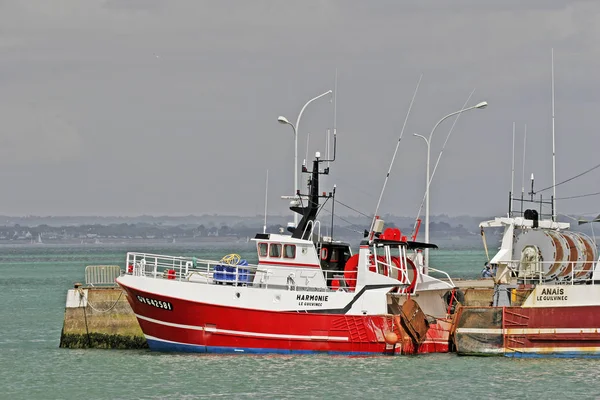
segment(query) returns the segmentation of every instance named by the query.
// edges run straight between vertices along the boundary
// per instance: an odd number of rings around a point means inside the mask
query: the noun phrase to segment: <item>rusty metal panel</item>
[[[401,315],[403,324],[407,332],[416,343],[418,344],[422,343],[426,336],[429,326],[426,315],[423,312],[417,302],[412,299],[408,299],[402,304]]]
[[[462,307],[458,316],[458,320],[455,324],[454,339],[457,354],[462,355],[500,355],[504,354],[504,340],[502,332],[502,325],[503,317],[502,308],[498,307]]]

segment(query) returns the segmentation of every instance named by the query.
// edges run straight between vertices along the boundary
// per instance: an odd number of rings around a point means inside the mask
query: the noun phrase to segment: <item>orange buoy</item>
[[[392,331],[390,331],[386,333],[384,337],[387,344],[394,345],[398,342],[398,337],[396,333]]]

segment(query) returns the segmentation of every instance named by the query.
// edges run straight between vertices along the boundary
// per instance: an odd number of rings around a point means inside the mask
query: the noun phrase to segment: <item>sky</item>
[[[269,1],[55,0],[51,2],[0,0],[0,215],[181,215],[196,214],[261,215],[264,211],[268,169],[268,214],[287,214],[288,203],[279,197],[293,193],[294,139],[292,128],[276,121],[281,114],[294,123],[305,102],[337,85],[334,102],[328,95],[307,105],[298,128],[298,158],[312,160],[316,151],[326,154],[326,131],[336,126],[338,155],[321,187],[329,192],[335,183],[337,200],[365,214],[373,214],[390,165],[391,171],[378,214],[416,215],[426,190],[426,144],[412,133],[428,136],[443,116],[485,100],[490,106],[462,113],[449,138],[430,187],[431,214],[491,216],[505,214],[511,187],[513,121],[516,127],[514,190],[520,194],[525,174],[525,193],[530,190],[529,176],[534,173],[536,190],[552,186],[552,131],[551,52],[554,48],[556,179],[559,183],[598,164],[597,114],[600,109],[600,1],[513,0],[325,1]],[[600,168],[556,188],[558,199],[599,192]],[[557,201],[558,213],[598,214],[598,195]],[[431,169],[455,121],[449,117],[432,133]],[[422,78],[403,133],[402,129],[417,83]],[[338,205],[335,213],[354,215],[354,211]],[[541,192],[545,199],[552,195],[552,189]]]

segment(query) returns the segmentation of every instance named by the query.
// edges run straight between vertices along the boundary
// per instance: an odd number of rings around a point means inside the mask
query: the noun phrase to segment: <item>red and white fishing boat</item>
[[[503,355],[511,357],[536,357],[547,356],[570,357],[600,357],[600,279],[597,268],[598,253],[595,241],[584,233],[569,231],[570,224],[556,221],[550,216],[541,219],[536,210],[528,209],[521,213],[510,210],[508,216],[481,223],[482,233],[484,228],[504,228],[501,247],[489,263],[497,267],[494,296],[490,300],[491,307],[461,307],[457,313],[454,337],[457,353],[465,355]],[[549,205],[553,207],[553,202],[539,202],[538,206]]]
[[[303,168],[304,173],[310,174],[308,195],[297,194],[301,204],[290,208],[303,216],[298,226],[290,229],[291,234],[259,233],[254,237],[258,256],[258,264],[250,265],[236,255],[229,255],[218,261],[140,253],[127,253],[127,271],[116,280],[123,289],[152,350],[167,351],[231,353],[281,353],[380,354],[411,354],[449,351],[450,310],[445,299],[452,298],[454,284],[450,278],[441,280],[425,274],[421,249],[437,246],[407,240],[398,229],[384,229],[384,221],[377,219],[370,234],[362,241],[358,254],[352,254],[349,245],[321,235],[321,226],[316,217],[321,206],[319,200],[330,195],[319,194],[319,176],[330,171],[318,169],[323,162],[317,154],[310,172]]]

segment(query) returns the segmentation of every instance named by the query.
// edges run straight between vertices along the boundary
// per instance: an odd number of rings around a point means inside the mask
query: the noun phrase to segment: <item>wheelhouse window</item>
[[[293,259],[295,258],[296,254],[296,246],[294,245],[286,245],[288,244],[284,245],[284,258]]]
[[[271,243],[269,247],[269,256],[272,257],[281,257],[281,244],[277,244]]]
[[[258,246],[258,251],[259,257],[266,257],[268,253],[268,244],[266,243],[259,243]]]
[[[321,260],[327,260],[328,253],[328,249],[326,248],[322,248],[321,251]]]
[[[330,262],[338,262],[339,260],[339,250],[337,249],[332,249],[331,256]]]

